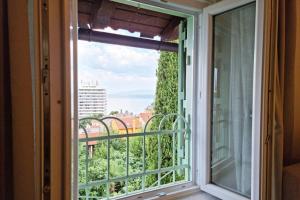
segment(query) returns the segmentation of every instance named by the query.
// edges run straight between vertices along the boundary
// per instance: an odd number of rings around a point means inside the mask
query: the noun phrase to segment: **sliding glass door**
[[[255,2],[212,16],[212,26],[213,30],[212,35],[213,46],[212,61],[212,75],[211,99],[211,182],[219,186],[240,194],[247,197],[251,197],[251,162],[252,132],[253,80],[254,58],[255,26]]]

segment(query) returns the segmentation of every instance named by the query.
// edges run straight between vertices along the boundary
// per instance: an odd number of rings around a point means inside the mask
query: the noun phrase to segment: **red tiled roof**
[[[142,125],[138,118],[134,116],[126,116],[124,117],[120,117],[121,120],[126,124],[127,128],[141,128]],[[118,129],[125,129],[124,125],[121,122],[117,121],[116,122],[116,123],[118,127]]]
[[[152,113],[148,112],[142,112],[144,113],[140,113],[139,115],[143,122],[145,123],[154,115]]]

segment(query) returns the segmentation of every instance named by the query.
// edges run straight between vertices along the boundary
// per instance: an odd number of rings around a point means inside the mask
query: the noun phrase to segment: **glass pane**
[[[213,45],[212,89],[211,132],[211,143],[211,179],[212,183],[245,196],[250,197],[251,193],[251,153],[252,123],[252,106],[253,82],[254,47],[255,29],[255,2],[247,5],[231,10],[213,17]]]

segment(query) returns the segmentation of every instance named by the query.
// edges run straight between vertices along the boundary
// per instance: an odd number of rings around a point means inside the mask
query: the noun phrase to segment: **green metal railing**
[[[79,144],[85,144],[85,182],[78,185],[79,191],[84,191],[84,194],[79,194],[79,199],[108,199],[115,198],[110,191],[110,183],[125,182],[125,190],[121,196],[126,196],[135,193],[162,187],[168,185],[173,185],[184,182],[189,181],[190,177],[190,149],[186,152],[180,152],[190,148],[190,136],[191,132],[187,120],[182,116],[176,113],[164,115],[160,114],[152,116],[146,123],[142,132],[136,133],[129,133],[126,123],[116,117],[110,116],[99,119],[97,118],[86,118],[80,119],[80,128],[86,137],[79,139]],[[106,150],[107,158],[106,162],[107,166],[106,177],[98,180],[89,180],[89,166],[90,162],[89,147],[89,142],[106,142],[107,146]],[[125,140],[126,146],[126,157],[125,161],[126,165],[125,175],[117,177],[110,177],[110,163],[111,159],[110,150],[111,141],[115,139],[121,139]],[[142,171],[137,173],[129,173],[129,139],[135,137],[142,137]],[[146,158],[146,136],[157,137],[157,169],[146,169],[147,156]],[[162,137],[168,136],[173,139],[171,143],[172,149],[172,166],[162,167]],[[95,137],[90,137],[87,128],[89,125],[88,121],[96,121],[102,125],[106,134]],[[111,133],[110,123],[114,120],[121,124],[127,132],[124,134]],[[136,191],[128,191],[129,180],[134,179],[135,178],[141,178],[141,189]],[[102,185],[106,185],[105,196],[100,196],[90,195],[91,188]],[[146,187],[146,176],[150,175],[156,175],[157,179],[154,183]],[[155,119],[160,120],[157,130],[149,130],[151,122]],[[172,180],[167,185],[161,183],[167,176],[171,176]],[[178,176],[180,170],[184,170],[181,181],[176,179],[176,175]],[[172,122],[172,128],[168,129],[164,127],[166,123],[169,123]],[[182,155],[179,163],[175,154]],[[179,139],[181,146],[177,146]]]

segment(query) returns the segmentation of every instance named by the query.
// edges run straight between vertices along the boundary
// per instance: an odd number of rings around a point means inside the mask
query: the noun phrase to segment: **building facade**
[[[105,89],[100,87],[97,81],[81,81],[79,85],[78,94],[78,114],[79,118],[95,116],[100,115],[104,115],[106,114],[107,104],[107,96],[106,91]]]

